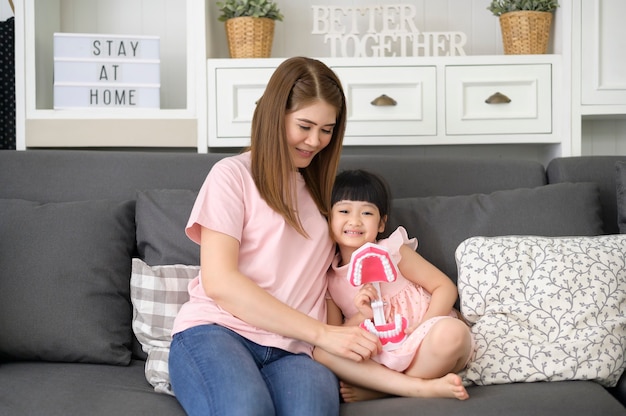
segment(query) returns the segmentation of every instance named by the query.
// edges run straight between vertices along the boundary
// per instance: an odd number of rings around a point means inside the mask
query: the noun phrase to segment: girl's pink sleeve
[[[405,228],[400,225],[385,241],[385,245],[394,259],[398,262],[400,261],[400,257],[399,250],[402,245],[408,245],[411,249],[416,250],[418,245],[418,242],[416,238],[409,238],[407,232]]]

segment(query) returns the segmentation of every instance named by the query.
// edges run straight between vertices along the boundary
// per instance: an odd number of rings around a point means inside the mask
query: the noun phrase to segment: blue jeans
[[[339,402],[338,381],[331,371],[305,354],[295,354],[276,348],[261,346],[218,324],[193,327],[174,335],[169,356],[169,371],[173,391],[188,415],[215,416],[219,415],[266,416],[270,415],[299,416],[330,416],[339,414]]]

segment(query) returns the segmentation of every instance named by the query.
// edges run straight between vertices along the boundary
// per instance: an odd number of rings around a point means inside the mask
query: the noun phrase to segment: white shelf
[[[166,0],[155,2],[128,0],[123,2],[107,0],[25,0],[16,4],[16,139],[18,150],[33,147],[190,147],[206,151],[206,35],[206,0]],[[161,109],[107,109],[53,110],[53,35],[56,32],[160,36],[161,43]]]

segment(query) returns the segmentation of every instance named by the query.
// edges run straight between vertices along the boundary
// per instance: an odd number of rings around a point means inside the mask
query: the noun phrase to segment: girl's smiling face
[[[331,216],[330,227],[333,238],[338,244],[341,250],[344,261],[350,260],[345,255],[359,248],[364,244],[368,242],[374,243],[379,233],[384,231],[386,218],[381,218],[379,210],[375,204],[365,201],[340,200],[333,205],[331,212]]]
[[[331,141],[337,115],[334,107],[323,101],[318,100],[312,104],[287,114],[285,119],[287,142],[294,165],[298,168],[306,168],[310,163],[314,156],[327,146]]]

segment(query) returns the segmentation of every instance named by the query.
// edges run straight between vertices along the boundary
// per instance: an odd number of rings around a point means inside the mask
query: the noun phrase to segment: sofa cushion
[[[458,284],[463,315],[472,325],[471,329],[476,341],[476,354],[464,374],[465,379],[480,385],[521,382],[571,380],[594,380],[607,387],[615,386],[626,365],[624,346],[626,342],[626,291],[626,234],[609,236],[548,238],[531,236],[473,237],[463,242],[456,251],[459,273]]]
[[[620,161],[615,163],[616,171],[616,189],[617,211],[618,222],[619,232],[622,234],[626,234],[626,162]]]
[[[550,161],[546,169],[546,173],[549,183],[576,182],[592,182],[598,184],[600,195],[600,200],[603,222],[603,234],[614,234],[619,233],[617,222],[615,183],[615,163],[619,161],[626,161],[626,155],[601,156],[595,155],[593,156],[582,156],[560,157],[555,158]]]
[[[342,404],[340,416],[378,416],[382,415],[405,416],[568,416],[624,416],[625,412],[624,407],[618,402],[599,384],[587,381],[563,381],[547,383],[522,383],[482,386],[471,386],[467,388],[470,399],[463,401],[429,397],[421,398],[393,397],[375,400],[367,400]]]
[[[131,308],[129,292],[129,281],[135,236],[133,201],[121,202],[107,200],[41,204],[33,201],[0,199],[0,355],[1,360],[37,360],[121,364],[128,364],[131,356]]]
[[[189,298],[187,287],[191,279],[198,275],[200,267],[196,266],[176,265],[150,266],[136,257],[132,262],[131,288],[131,298],[133,306],[133,330],[143,349],[148,355],[145,367],[146,378],[157,392],[173,394],[170,383],[168,365],[169,351],[172,337],[171,336],[174,320],[180,308]]]
[[[185,233],[185,228],[194,203],[197,196],[197,191],[178,189],[156,189],[137,192],[136,220],[137,228],[137,245],[140,258],[150,265],[165,265],[178,264],[199,265],[199,246],[190,240]]]
[[[454,255],[456,247],[465,239],[473,236],[526,235],[559,236],[596,235],[601,233],[602,227],[597,185],[589,183],[562,183],[532,188],[499,191],[489,194],[477,194],[465,196],[413,198],[395,199],[392,204],[392,210],[386,231],[395,230],[399,224],[406,228],[410,237],[417,237],[419,241],[418,252],[450,277],[456,282],[457,270]]]
[[[145,362],[141,360],[131,360],[130,365],[123,366],[92,364],[30,362],[14,362],[3,364],[0,373],[0,415],[7,416],[176,416],[185,416],[185,412],[174,397],[155,393],[144,377],[143,369]]]

